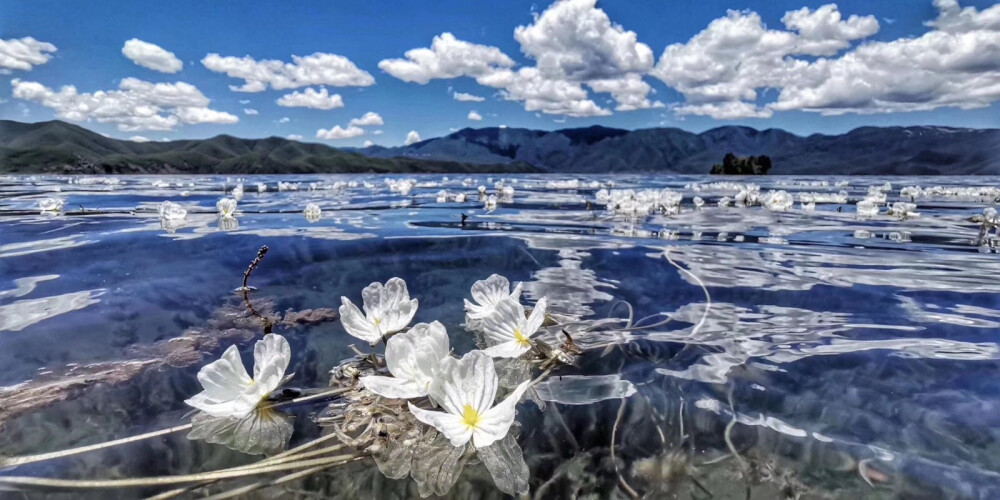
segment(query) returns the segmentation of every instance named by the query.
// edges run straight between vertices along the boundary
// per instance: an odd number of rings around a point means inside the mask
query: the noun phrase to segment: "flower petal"
[[[370,318],[375,317],[381,317],[385,309],[385,290],[383,284],[376,282],[372,282],[362,290],[363,306],[366,316]]]
[[[481,414],[478,424],[473,434],[473,442],[476,448],[486,447],[505,437],[514,420],[516,405],[530,385],[530,380],[522,383],[506,398],[500,403]]]
[[[463,422],[462,417],[448,413],[425,410],[408,403],[409,408],[411,412],[418,420],[432,426],[442,433],[451,443],[452,445],[457,447],[465,445],[472,436],[473,432],[471,428]]]
[[[370,343],[378,342],[381,338],[381,333],[362,313],[347,297],[341,297],[342,304],[339,310],[341,322],[348,334]]]
[[[268,334],[255,344],[254,353],[254,379],[258,384],[273,385],[269,390],[275,389],[287,370],[291,357],[291,352],[289,344],[283,336],[276,334]],[[277,380],[272,382],[276,376]]]
[[[546,297],[542,297],[536,304],[527,320],[524,335],[529,337],[535,334],[544,323],[547,306],[547,301]]]
[[[474,300],[481,305],[494,305],[502,299],[508,296],[510,284],[507,278],[498,274],[493,274],[485,280],[476,281],[471,288],[471,294]]]
[[[207,397],[217,400],[230,400],[239,396],[245,388],[251,384],[252,380],[247,373],[236,345],[231,345],[223,354],[220,359],[208,364],[201,369],[197,376],[203,387]]]
[[[483,325],[484,332],[488,339],[495,343],[502,343],[516,339],[515,330],[520,324],[524,322],[524,310],[521,304],[513,300],[507,298],[500,301],[496,306],[496,310],[494,314],[484,320]]]
[[[531,346],[526,346],[515,340],[511,340],[500,344],[498,344],[483,350],[488,355],[495,358],[517,358],[529,350]]]
[[[467,404],[482,413],[491,407],[497,391],[498,379],[492,359],[486,353],[477,350],[468,353],[459,360],[447,357],[442,360],[440,373],[431,387],[430,396],[448,412],[455,415],[463,415]]]
[[[430,383],[435,379],[440,369],[441,362],[449,353],[449,340],[444,326],[438,321],[429,324],[423,323],[418,324],[409,330],[393,337],[387,342],[385,358],[390,373],[395,377],[414,382],[423,387],[429,387]]]
[[[370,391],[380,396],[393,399],[406,399],[420,397],[427,394],[427,389],[419,386],[413,381],[390,377],[380,376],[364,376],[360,378],[361,384]]]
[[[519,281],[511,293],[510,293],[509,297],[515,301],[519,301],[521,295],[523,290],[523,283]]]

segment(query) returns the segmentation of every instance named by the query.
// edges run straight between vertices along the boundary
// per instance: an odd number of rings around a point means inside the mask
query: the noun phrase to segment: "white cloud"
[[[589,116],[603,116],[612,114],[609,110],[602,108],[590,99],[587,92],[580,83],[543,77],[537,68],[530,67],[520,69],[516,71],[504,70],[482,77],[476,80],[481,84],[502,89],[500,93],[504,99],[524,102],[525,111],[539,111],[549,114],[559,114],[578,117]]]
[[[349,59],[340,55],[318,52],[308,56],[292,56],[293,62],[289,63],[278,60],[256,60],[249,56],[240,57],[224,56],[213,53],[206,55],[201,62],[210,71],[226,74],[230,77],[245,80],[243,86],[230,86],[231,90],[243,92],[261,92],[269,87],[278,90],[303,87],[313,85],[327,85],[336,87],[353,86],[369,86],[374,84],[374,78],[368,73],[360,69]]]
[[[167,73],[175,73],[179,71],[183,68],[183,64],[181,60],[176,57],[174,53],[168,51],[157,45],[133,38],[125,42],[121,53],[136,64],[143,67],[157,71]]]
[[[653,67],[654,57],[651,49],[646,45],[637,41],[637,34],[613,23],[604,11],[596,7],[596,0],[561,0],[553,4],[534,20],[531,25],[516,27],[514,37],[521,45],[521,50],[528,56],[536,60],[538,69],[548,78],[565,78],[577,81],[614,78],[633,72],[644,73]]]
[[[365,134],[364,129],[356,126],[349,126],[345,129],[338,125],[330,129],[318,129],[315,136],[320,139],[333,140],[339,140],[357,137]]]
[[[420,137],[419,133],[412,129],[407,135],[404,144],[408,146],[421,141],[421,137]]]
[[[955,0],[935,0],[940,15],[925,24],[932,29],[920,36],[886,41],[873,41],[852,47],[852,43],[878,32],[878,22],[871,16],[851,16],[845,21],[833,4],[813,10],[805,9],[789,12],[781,19],[787,30],[767,30],[756,13],[730,11],[726,18],[717,19],[686,43],[667,46],[653,74],[685,95],[687,103],[674,107],[678,114],[706,115],[721,119],[770,116],[774,111],[803,110],[824,114],[908,112],[948,107],[967,109],[987,106],[1000,100],[1000,4],[981,11],[973,7],[961,8]],[[761,105],[758,89],[776,88],[777,98]]]
[[[383,130],[379,129],[372,132],[373,135],[381,135],[385,132]]]
[[[601,93],[610,93],[617,104],[616,111],[630,111],[640,109],[658,108],[665,107],[661,101],[649,101],[648,96],[652,91],[652,87],[642,79],[638,73],[630,73],[618,78],[588,81],[587,84],[593,91]]]
[[[482,117],[479,113],[474,110],[468,112],[467,118],[468,120],[477,121],[481,121]]]
[[[290,118],[288,117],[283,117],[276,121],[280,124],[285,124],[290,122]]]
[[[44,64],[50,60],[53,55],[49,54],[57,51],[57,47],[50,43],[38,41],[30,36],[18,39],[0,40],[0,72],[9,72],[9,70],[30,70],[35,66]]]
[[[370,140],[366,140],[365,142],[364,140],[363,147],[365,147],[366,148],[374,145],[374,143]]]
[[[181,124],[215,123],[222,124],[239,122],[238,116],[207,108],[211,101],[194,86],[184,82],[168,83],[152,83],[132,78],[126,78],[121,81],[118,90],[102,91],[91,93],[79,93],[74,86],[64,86],[57,92],[39,83],[15,79],[11,81],[14,98],[37,102],[54,110],[59,118],[74,121],[84,121],[95,120],[101,123],[116,123],[120,131],[161,130],[172,130]]]
[[[287,136],[287,139],[297,141],[301,141],[303,140],[303,136],[298,134],[291,134]]]
[[[249,99],[240,99],[238,102],[243,105],[249,104],[252,101]]]
[[[137,142],[142,143],[151,141],[150,140],[150,139],[146,137],[138,135],[136,135],[129,137],[129,141]]]
[[[498,68],[509,68],[515,64],[511,58],[495,47],[476,44],[456,39],[451,33],[446,32],[433,38],[431,48],[419,48],[410,50],[405,53],[405,59],[386,59],[379,62],[379,68],[402,81],[426,84],[432,79],[446,79],[464,76],[477,77],[490,73]]]
[[[485,98],[475,95],[469,93],[455,92],[453,94],[453,98],[458,101],[467,102],[480,102],[485,101]]]
[[[341,95],[337,94],[330,95],[326,88],[322,88],[318,91],[310,87],[301,92],[297,91],[282,96],[275,101],[279,106],[288,107],[302,107],[314,109],[327,110],[344,107]]]
[[[379,126],[384,125],[383,119],[378,113],[372,112],[367,112],[361,117],[350,120],[349,126]]]
[[[250,108],[244,108],[243,112],[247,115],[259,115],[259,114],[258,110]]]

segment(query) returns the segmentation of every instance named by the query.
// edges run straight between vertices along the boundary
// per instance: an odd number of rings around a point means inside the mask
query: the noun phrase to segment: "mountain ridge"
[[[659,173],[705,174],[729,152],[741,157],[768,155],[774,162],[769,175],[791,174],[842,175],[1000,174],[1000,130],[931,126],[859,127],[843,134],[811,134],[803,137],[776,127],[760,130],[744,126],[721,126],[698,133],[672,127],[629,130],[600,126],[561,129],[552,131],[502,127],[464,128],[447,135],[399,147],[335,148],[323,144],[295,141],[274,136],[257,139],[242,139],[225,133],[211,138],[160,142],[138,142],[108,138],[79,126],[57,120],[33,123],[0,120],[0,173],[237,173],[444,172]]]

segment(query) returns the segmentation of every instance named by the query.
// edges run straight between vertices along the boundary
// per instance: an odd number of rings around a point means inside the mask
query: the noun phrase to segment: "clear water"
[[[994,203],[991,196],[917,198],[919,218],[857,217],[854,204],[872,186],[892,182],[891,203],[904,185],[999,186],[997,178],[754,178],[764,191],[849,193],[849,204],[819,203],[815,211],[772,212],[764,208],[716,208],[715,200],[732,192],[685,187],[720,178],[664,176],[587,177],[579,187],[553,185],[570,177],[528,176],[506,177],[517,192],[490,214],[476,196],[476,185],[492,186],[500,176],[471,177],[411,176],[419,183],[407,196],[389,190],[379,176],[246,177],[236,227],[220,225],[214,204],[236,180],[211,177],[117,177],[108,181],[78,178],[1,177],[0,190],[0,455],[38,454],[182,424],[189,409],[182,400],[200,391],[196,371],[235,342],[248,360],[261,326],[247,316],[237,293],[244,271],[263,244],[271,250],[251,279],[256,307],[274,313],[338,307],[341,294],[357,300],[364,285],[399,275],[421,303],[415,321],[443,321],[458,354],[474,348],[474,339],[462,330],[462,301],[473,282],[496,272],[523,283],[530,303],[546,295],[557,312],[586,319],[626,316],[629,303],[636,319],[662,313],[672,320],[654,329],[600,333],[575,339],[586,351],[578,367],[561,367],[552,377],[583,376],[583,390],[551,394],[543,412],[529,401],[519,405],[520,443],[530,468],[532,496],[624,497],[609,454],[611,431],[623,401],[605,382],[631,383],[617,436],[617,459],[624,478],[642,495],[705,498],[690,476],[717,498],[744,498],[747,474],[754,499],[796,493],[808,498],[1000,498],[1000,279],[1000,257],[976,243],[980,227],[968,219]],[[187,440],[182,433],[102,451],[0,471],[0,475],[106,478],[188,473],[248,463],[256,459],[215,444]],[[323,387],[330,368],[352,355],[352,340],[335,320],[276,329],[292,343],[295,388]],[[307,491],[361,498],[414,497],[412,483],[383,479],[370,461],[361,461],[281,486],[286,494],[307,497]],[[610,182],[617,188],[672,188],[685,194],[680,213],[627,221],[594,204],[596,190]],[[451,494],[457,498],[499,496],[481,468],[469,467]],[[672,451],[690,466],[674,483],[649,478],[642,469]],[[293,445],[318,434],[310,419],[323,405],[297,407]],[[189,211],[184,226],[165,229],[156,210],[164,199],[179,203]],[[66,201],[61,215],[39,214],[39,200],[52,195]],[[88,491],[95,498],[137,497],[161,490]],[[712,298],[706,321],[695,331],[707,302],[695,278],[670,264],[666,256],[701,280]],[[729,437],[750,471],[743,473],[725,444],[726,427],[734,420]],[[468,202],[436,202],[440,190],[468,193]],[[302,213],[310,201],[323,208],[321,219],[310,223]],[[299,191],[278,191],[278,182],[301,182]],[[700,211],[691,204],[694,194],[708,202]],[[360,184],[328,190],[338,181]]]

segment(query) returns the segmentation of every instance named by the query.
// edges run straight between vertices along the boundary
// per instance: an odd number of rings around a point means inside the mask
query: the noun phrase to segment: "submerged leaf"
[[[193,440],[203,440],[209,443],[221,444],[233,450],[249,454],[271,455],[286,449],[294,430],[291,417],[275,410],[258,408],[242,419],[212,416],[200,411],[191,419],[192,429],[187,438]]]
[[[466,461],[465,453],[467,446],[454,447],[447,438],[433,429],[429,429],[416,447],[411,475],[417,483],[420,495],[423,499],[432,494],[443,496],[453,487],[464,468]]]
[[[385,440],[381,450],[373,454],[373,458],[382,474],[391,479],[402,479],[409,475],[411,471],[411,465],[416,444],[409,442],[405,439],[394,439],[390,440]]]
[[[489,471],[498,489],[510,495],[528,494],[530,473],[520,448],[512,434],[507,434],[503,439],[495,442],[489,446],[478,449],[478,456]]]

